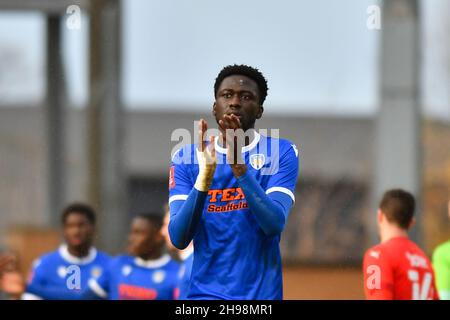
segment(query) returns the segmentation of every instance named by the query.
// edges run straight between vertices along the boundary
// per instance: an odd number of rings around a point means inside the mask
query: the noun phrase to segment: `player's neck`
[[[71,255],[76,257],[81,258],[88,256],[90,251],[91,245],[87,245],[85,246],[74,247],[70,246],[67,247],[68,251]]]
[[[384,228],[383,229],[381,233],[381,242],[383,243],[388,241],[394,238],[403,237],[408,238],[408,234],[406,230],[399,228],[395,226],[388,226]]]
[[[248,146],[255,138],[255,132],[254,127],[252,127],[245,130],[246,135],[245,138],[245,142],[244,146]],[[225,148],[225,133],[221,131],[220,130],[220,134],[219,145],[224,148]]]
[[[145,261],[151,260],[155,260],[161,258],[162,254],[162,250],[154,250],[156,251],[149,252],[145,254],[142,254],[138,256],[139,258]]]

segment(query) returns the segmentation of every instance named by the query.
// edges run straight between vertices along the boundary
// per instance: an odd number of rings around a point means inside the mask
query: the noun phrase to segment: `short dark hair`
[[[135,218],[141,218],[147,220],[151,225],[153,227],[157,230],[159,230],[162,228],[163,224],[163,216],[157,213],[140,213],[135,216]]]
[[[62,222],[63,226],[65,224],[67,219],[70,214],[80,214],[86,217],[91,224],[94,225],[96,224],[96,214],[93,208],[87,204],[83,203],[72,203],[65,208],[62,213]]]
[[[260,105],[262,106],[267,96],[268,88],[267,81],[261,72],[257,69],[250,66],[244,65],[233,65],[229,65],[223,68],[218,75],[215,81],[214,88],[214,94],[217,99],[217,94],[220,86],[222,82],[226,77],[234,75],[242,75],[247,77],[255,81],[259,89],[260,100],[259,101]]]
[[[380,208],[383,213],[386,217],[388,221],[394,223],[401,228],[407,230],[409,227],[413,218],[415,209],[415,201],[414,196],[410,193],[404,190],[400,189],[393,189],[385,192],[382,199],[380,203]]]

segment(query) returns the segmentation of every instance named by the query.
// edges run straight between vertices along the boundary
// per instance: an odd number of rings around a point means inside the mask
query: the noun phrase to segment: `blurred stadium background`
[[[167,198],[167,179],[171,151],[177,142],[170,139],[174,128],[185,128],[193,132],[193,121],[203,116],[212,123],[213,84],[216,75],[226,64],[245,63],[260,68],[268,78],[270,90],[263,119],[256,125],[260,128],[279,128],[281,136],[294,141],[300,149],[301,167],[296,203],[282,237],[282,251],[285,263],[285,298],[290,299],[363,299],[361,261],[364,250],[377,241],[375,214],[376,205],[382,191],[391,187],[404,187],[414,192],[420,203],[414,237],[430,254],[436,245],[450,237],[446,212],[450,177],[450,3],[446,1],[389,0],[245,1],[229,0],[225,5],[219,1],[113,0],[0,0],[0,246],[14,250],[20,255],[22,272],[28,270],[31,260],[59,244],[59,215],[63,205],[76,200],[86,201],[98,208],[100,217],[98,246],[114,254],[123,249],[130,217],[144,211],[161,210]],[[377,7],[381,10],[381,29],[370,28],[377,20]]]

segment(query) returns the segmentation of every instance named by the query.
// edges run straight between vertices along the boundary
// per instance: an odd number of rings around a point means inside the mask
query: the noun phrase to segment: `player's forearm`
[[[200,221],[205,202],[207,196],[207,192],[198,191],[197,189],[193,188],[185,201],[173,201],[170,206],[171,216],[169,226],[169,234],[173,245],[179,249],[183,249],[187,247],[191,241]]]
[[[259,225],[267,236],[272,236],[280,234],[284,228],[286,218],[292,204],[290,198],[287,200],[283,200],[283,196],[276,200],[268,196],[260,185],[252,175],[247,172],[237,178],[239,185],[242,189],[250,209],[254,215]]]

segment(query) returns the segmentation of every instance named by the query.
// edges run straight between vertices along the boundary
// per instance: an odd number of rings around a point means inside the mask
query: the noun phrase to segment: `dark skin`
[[[250,129],[254,129],[256,120],[261,118],[264,110],[260,102],[260,92],[257,83],[250,78],[242,75],[232,75],[225,78],[220,85],[217,94],[213,107],[213,114],[219,127],[223,144],[230,145],[230,138],[227,139],[227,129],[233,130],[242,129],[244,132]],[[240,155],[237,151],[239,146],[236,140],[234,142],[234,160],[231,154],[231,148],[229,148],[228,162],[235,177],[239,177],[246,173],[247,167],[245,164],[239,164],[235,156]],[[199,125],[199,141],[203,141],[203,138],[207,129],[207,122],[201,118]],[[200,143],[200,151],[204,150],[205,146],[205,142]],[[251,142],[247,137],[244,143],[247,145]]]
[[[130,232],[128,238],[128,244],[127,251],[130,255],[139,257],[144,260],[151,260],[160,258],[163,252],[164,239],[161,230],[152,225],[147,219],[138,217],[133,219],[131,226]]]
[[[67,244],[69,253],[77,257],[81,258],[87,256],[89,252],[89,250],[92,246],[95,232],[95,227],[89,220],[86,216],[81,213],[73,212],[67,216],[63,226],[63,234],[65,241]]]

